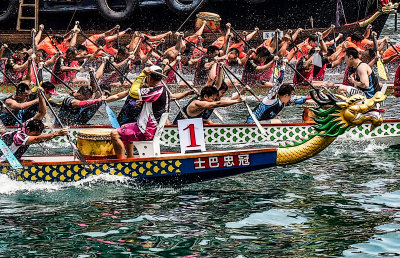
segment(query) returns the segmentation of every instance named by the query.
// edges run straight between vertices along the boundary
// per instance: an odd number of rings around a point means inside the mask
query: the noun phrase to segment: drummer
[[[52,139],[57,136],[63,136],[68,134],[68,130],[64,129],[48,134],[42,134],[44,129],[44,125],[42,121],[46,113],[46,103],[44,99],[40,93],[39,96],[39,107],[38,112],[35,116],[24,123],[21,127],[16,130],[12,132],[7,132],[1,135],[1,138],[10,149],[16,158],[20,160],[22,156],[27,150],[31,144],[41,143]],[[0,162],[6,161],[6,158],[3,154],[0,158]],[[43,91],[43,89],[39,87],[38,91]]]
[[[121,128],[111,131],[111,138],[117,158],[121,159],[126,157],[131,158],[133,157],[133,146],[135,141],[152,140],[156,131],[158,124],[163,113],[168,112],[169,106],[170,98],[175,96],[170,96],[167,90],[161,82],[163,75],[161,67],[157,66],[154,66],[145,68],[133,84],[129,92],[124,92],[108,98],[107,101],[114,101],[124,97],[129,94],[134,99],[139,99],[142,103],[142,109],[136,122],[124,124]],[[127,155],[124,154],[126,149]],[[180,95],[188,95],[184,93]]]

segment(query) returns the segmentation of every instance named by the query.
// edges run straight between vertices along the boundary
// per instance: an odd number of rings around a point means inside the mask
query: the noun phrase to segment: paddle
[[[188,119],[187,115],[183,112],[182,108],[179,103],[176,99],[173,99],[174,103],[176,104],[179,109],[180,113],[182,114],[185,119]],[[172,93],[165,82],[162,80],[161,82],[164,86],[170,95],[172,95]]]
[[[247,87],[246,86],[243,81],[240,80],[231,70],[224,66],[225,71],[229,72],[229,74],[230,74],[238,81],[240,82],[243,87]],[[263,101],[256,95],[256,93],[251,89],[246,88],[247,92],[248,90],[259,102]],[[230,79],[231,83],[232,81],[229,76],[228,78]]]
[[[3,154],[13,169],[22,169],[23,167],[15,156],[1,138],[0,141],[0,150]],[[13,117],[21,126],[22,124],[12,111],[8,108],[4,102],[0,99],[0,103]]]
[[[45,33],[46,37],[47,37],[49,38],[51,43],[56,50],[60,53],[62,53],[62,50],[61,52],[55,43],[54,43],[53,39],[44,28],[43,31]]]
[[[382,59],[380,55],[377,42],[376,34],[374,31],[373,36],[373,40],[376,53],[376,54],[378,58],[377,64],[378,72],[379,77],[380,77],[385,80],[387,80],[387,74],[384,66],[382,62]]]
[[[322,66],[322,58],[319,52],[319,51],[316,50],[316,51],[313,56],[312,64],[321,68]],[[321,35],[317,34],[318,39],[317,41],[317,45],[316,49],[319,48],[320,42],[320,36]]]
[[[19,169],[23,169],[23,167],[21,164],[9,148],[4,142],[4,141],[0,139],[0,150],[3,154],[6,159],[13,169],[17,170]]]
[[[114,113],[111,109],[106,101],[103,101],[105,105],[105,109],[108,116],[109,120],[111,124],[114,128],[120,128],[120,126]],[[101,95],[103,95],[103,93],[100,86],[99,85],[97,80],[93,71],[90,71],[91,75],[92,76],[95,83]]]
[[[266,135],[267,134],[265,130],[260,123],[257,118],[254,114],[246,101],[244,101],[244,103],[248,111],[248,112],[252,118],[258,128],[262,134]],[[236,85],[235,85],[227,72],[227,68],[224,66],[222,66],[223,69],[228,78],[231,82],[239,96],[240,97],[242,97],[240,92]]]
[[[250,49],[252,48],[249,43],[245,40],[244,39],[232,26],[231,29],[236,36],[245,43],[246,46]]]
[[[72,139],[69,132],[67,135],[67,138],[73,150],[74,155],[79,159],[84,166],[84,167],[90,171],[92,171],[91,167],[77,147],[75,143],[72,140]],[[58,122],[62,128],[66,128],[65,127],[56,113],[51,105],[51,104],[45,96],[43,92],[41,91],[39,91],[42,96],[46,102],[47,105],[51,111],[53,115]],[[37,75],[37,71],[36,71],[34,63],[32,63],[32,70],[33,70],[35,74],[36,80],[38,80]],[[36,81],[36,82],[39,87],[38,81]]]
[[[62,84],[69,89],[69,90],[74,92],[75,91],[72,87],[67,84],[60,78],[49,69],[45,66],[43,66],[43,70],[44,69],[57,79],[57,80],[61,82],[61,84]]]

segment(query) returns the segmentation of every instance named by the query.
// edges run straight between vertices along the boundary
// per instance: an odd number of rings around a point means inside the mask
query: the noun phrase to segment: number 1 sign
[[[178,120],[178,125],[179,135],[180,139],[181,153],[194,152],[201,152],[206,150],[205,145],[203,126],[203,120],[200,118],[196,118],[194,119],[190,119]]]

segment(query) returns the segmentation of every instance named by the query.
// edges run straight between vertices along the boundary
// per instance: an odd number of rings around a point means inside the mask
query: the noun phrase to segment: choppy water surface
[[[136,182],[110,176],[100,176],[77,183],[62,184],[15,182],[0,174],[0,256],[63,256],[83,257],[108,256],[127,257],[132,256],[161,257],[247,257],[282,256],[315,256],[319,255],[367,257],[384,256],[400,256],[400,170],[399,166],[400,150],[368,142],[338,141],[316,157],[297,165],[267,169],[228,178],[183,186],[142,186]],[[245,112],[236,107],[220,112],[231,121],[242,122]],[[296,121],[302,110],[298,108],[287,108],[282,116],[285,121]],[[392,97],[388,102],[389,112],[386,117],[398,118],[398,105]],[[96,119],[105,119],[99,113]]]

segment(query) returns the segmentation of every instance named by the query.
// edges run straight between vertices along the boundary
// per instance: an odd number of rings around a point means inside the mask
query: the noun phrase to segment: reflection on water
[[[400,150],[369,142],[354,142],[350,140],[341,140],[334,143],[319,155],[300,164],[266,169],[233,177],[183,186],[160,187],[154,186],[142,186],[133,180],[126,180],[111,176],[98,176],[76,183],[43,183],[15,182],[0,174],[0,257],[18,256],[117,257],[141,256],[152,257],[240,257],[293,256],[312,257],[320,255],[339,256],[375,257],[381,255],[400,256],[400,213],[399,166]],[[242,108],[236,106],[231,109],[222,109],[221,113],[231,121],[240,123],[247,114]],[[286,108],[281,117],[286,121],[298,121],[302,110],[298,107]],[[386,117],[398,118],[399,110],[395,98],[388,98]],[[105,120],[101,114],[97,114],[95,122]]]

